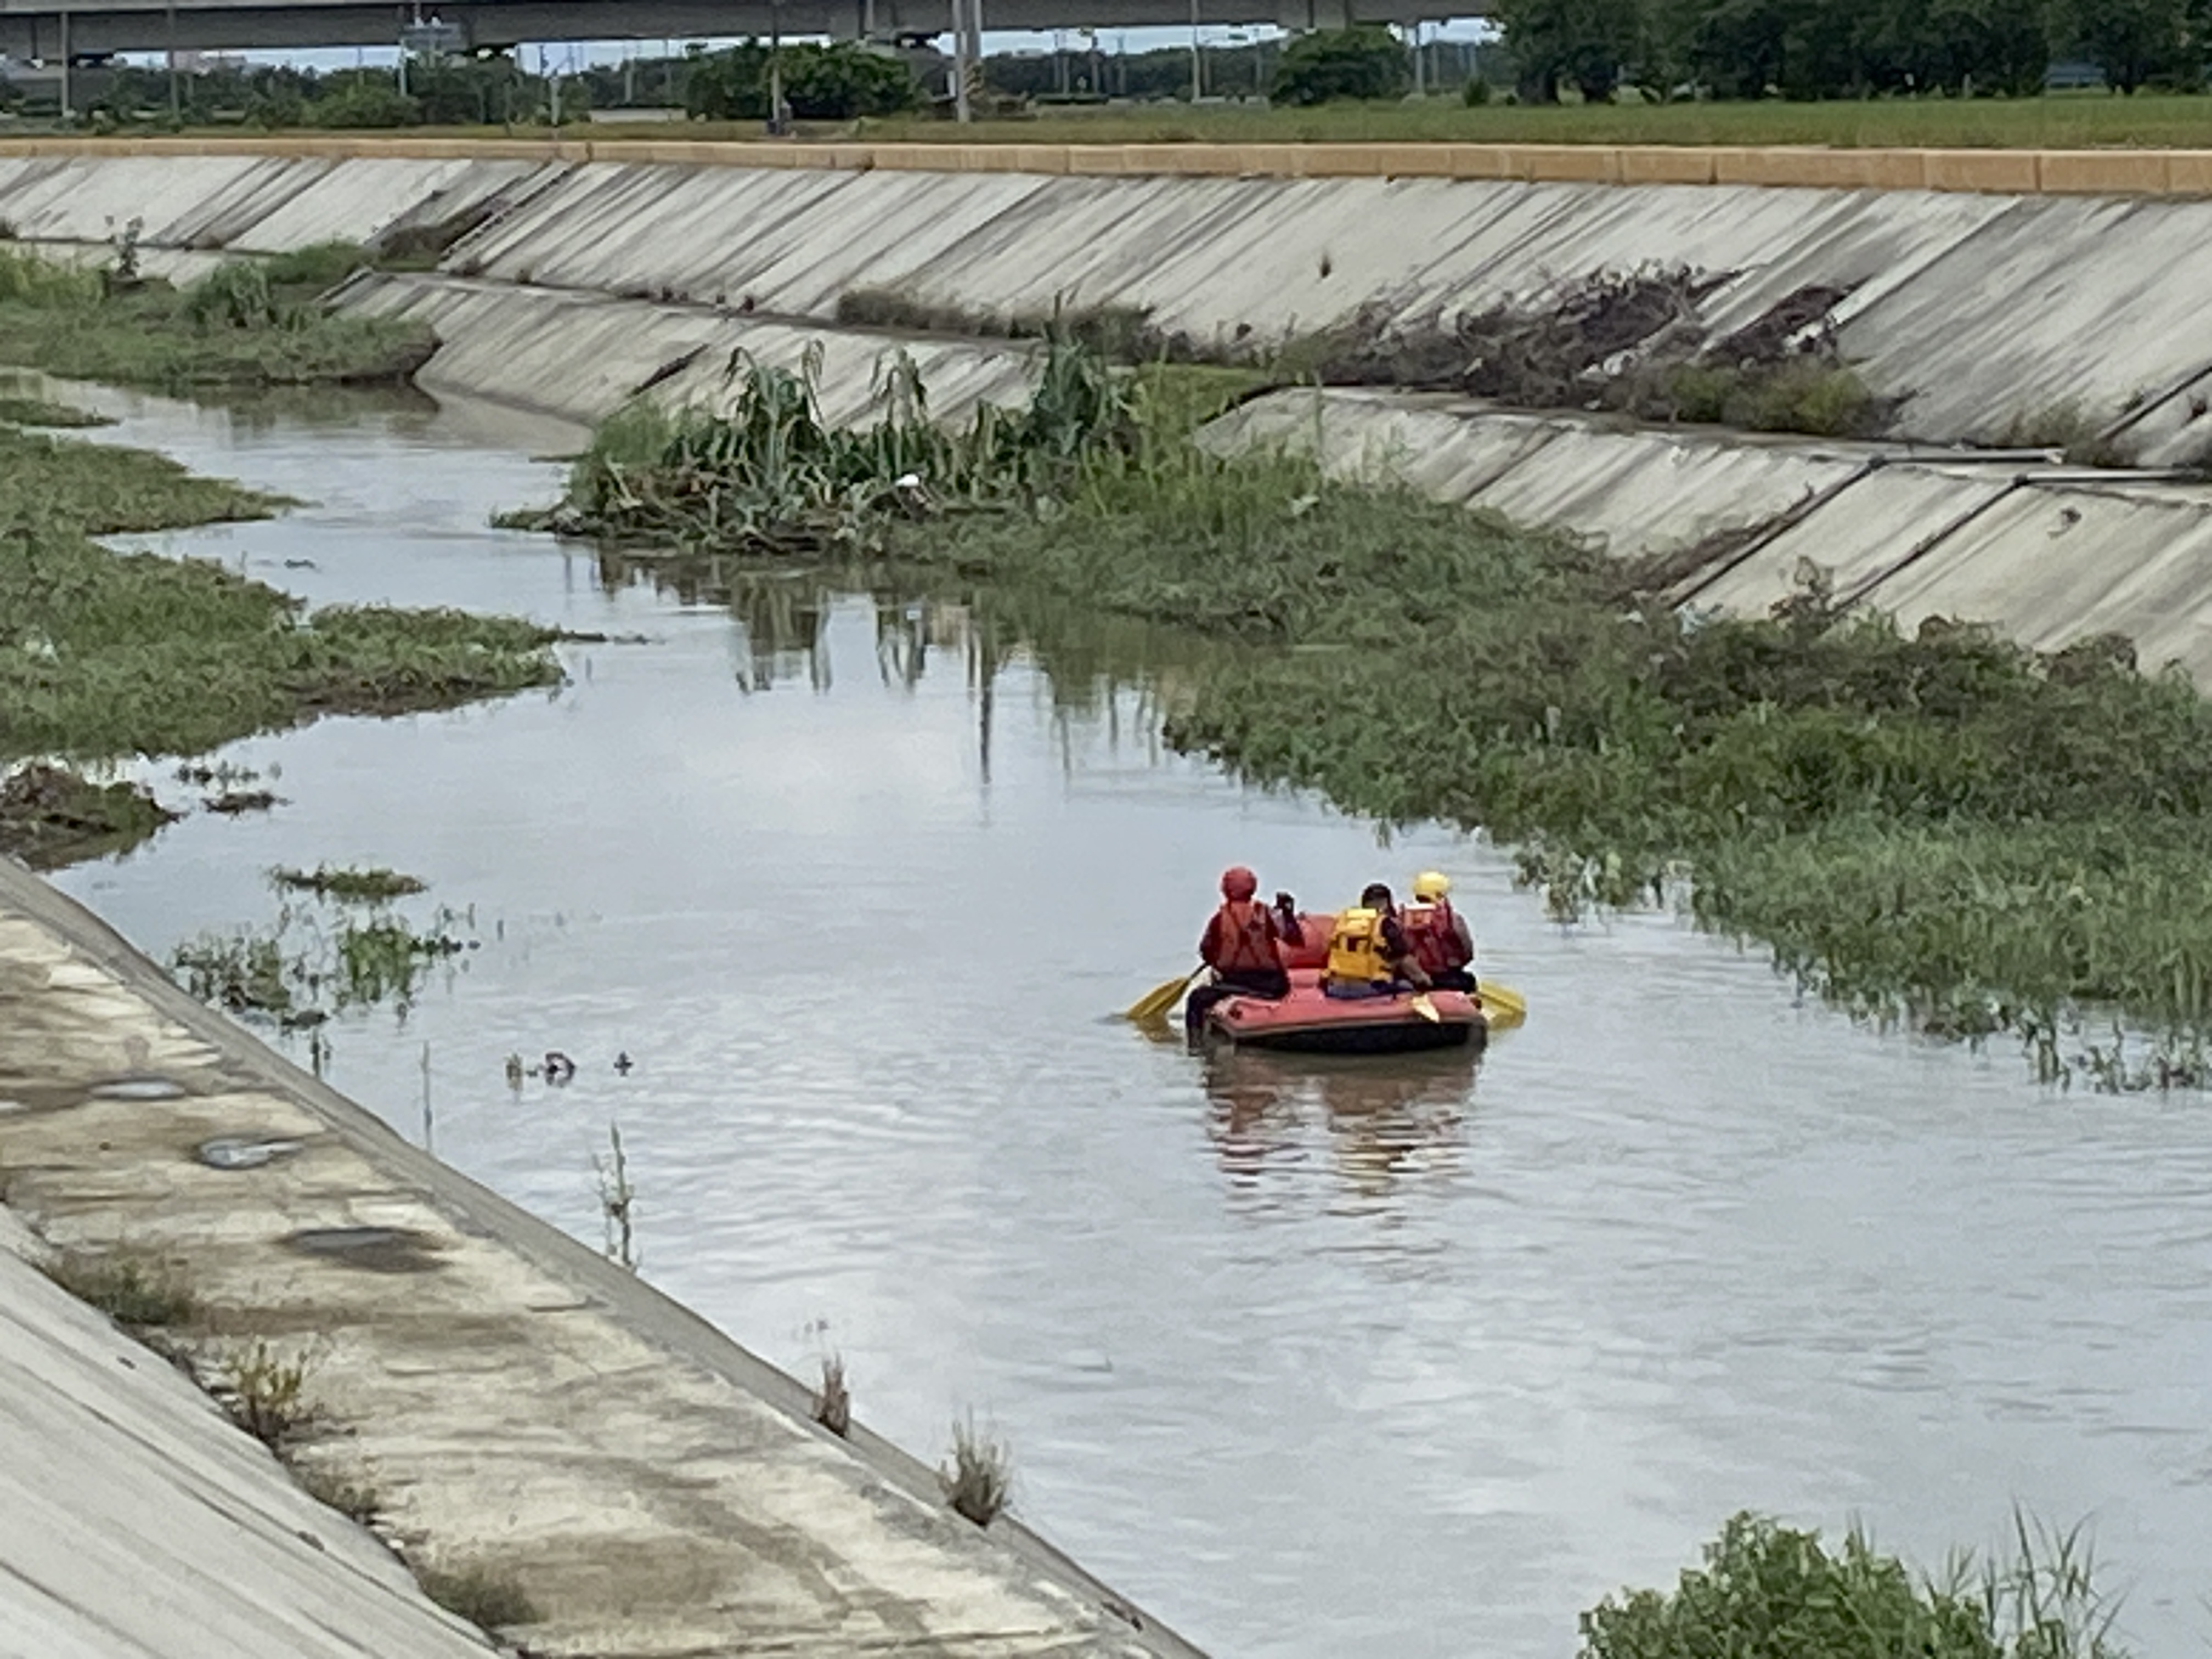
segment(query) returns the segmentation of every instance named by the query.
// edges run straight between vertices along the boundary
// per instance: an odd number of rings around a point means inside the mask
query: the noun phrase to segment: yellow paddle
[[[1126,1012],[1125,1018],[1133,1023],[1151,1024],[1164,1018],[1191,983],[1206,970],[1204,963],[1189,973],[1161,984],[1130,1006]]]
[[[1410,1001],[1410,1006],[1419,1015],[1431,1024],[1441,1023],[1441,1015],[1426,993],[1421,993],[1414,995]]]
[[[1486,979],[1480,981],[1477,995],[1492,1030],[1510,1029],[1525,1022],[1528,1005],[1521,994],[1510,988]]]

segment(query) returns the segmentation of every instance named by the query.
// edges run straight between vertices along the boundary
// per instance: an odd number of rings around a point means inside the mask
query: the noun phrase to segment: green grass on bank
[[[183,289],[130,273],[133,255],[121,250],[108,270],[65,267],[0,245],[0,362],[84,380],[178,391],[299,386],[404,383],[428,356],[434,342],[420,326],[396,320],[335,314],[315,302],[315,295],[334,280],[335,260],[313,258],[314,249],[269,267],[234,263]]]
[[[1255,103],[1120,105],[1054,111],[960,125],[927,115],[800,125],[802,139],[958,143],[1340,143],[1351,142],[1705,145],[1807,145],[1850,148],[2212,148],[2212,95],[2139,94],[2127,98],[2100,91],[2046,94],[2034,99],[1880,99],[1820,102],[1690,102],[1666,105],[1463,106],[1455,96],[1387,103],[1270,108]],[[612,146],[636,141],[760,141],[764,136],[757,122],[574,124],[559,130],[447,127],[409,129],[394,136],[582,141]]]
[[[1707,927],[1764,943],[1808,987],[1863,1014],[1958,1035],[2074,1029],[2082,1008],[2115,1006],[2160,1043],[2154,1081],[2205,1081],[2197,1047],[2212,1030],[2212,708],[2184,678],[2136,672],[2124,647],[2104,641],[2044,658],[1972,624],[1929,624],[1908,639],[1878,617],[1834,615],[1815,591],[1776,617],[1698,622],[1630,592],[1631,572],[1601,555],[1386,486],[1328,480],[1296,458],[1208,459],[1183,434],[1230,381],[1153,369],[1110,392],[1058,348],[1033,409],[949,437],[890,422],[869,433],[821,434],[788,378],[759,377],[728,420],[617,424],[576,471],[569,528],[727,552],[876,556],[990,614],[1048,618],[1055,605],[1169,624],[1227,647],[1182,678],[1166,726],[1170,740],[1263,782],[1307,786],[1380,819],[1479,825],[1510,846],[1563,918],[1597,907],[1681,900]],[[890,480],[911,468],[934,493],[923,511]]]

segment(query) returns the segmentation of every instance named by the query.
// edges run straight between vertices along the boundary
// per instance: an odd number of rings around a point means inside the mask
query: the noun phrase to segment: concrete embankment
[[[1455,313],[1540,295],[1565,279],[1653,264],[1690,266],[1721,277],[1700,301],[1700,319],[1717,332],[1742,325],[1809,284],[1848,291],[1834,312],[1843,349],[1881,393],[1902,399],[1899,436],[1984,444],[2063,404],[2092,422],[2125,422],[2114,437],[2148,465],[2193,459],[2211,439],[2196,413],[2212,369],[2212,313],[2198,304],[2192,272],[2212,248],[2212,201],[1715,184],[1636,187],[1434,178],[1111,177],[523,159],[511,145],[489,157],[0,154],[0,221],[27,241],[98,245],[135,220],[149,250],[276,252],[333,238],[444,248],[441,271],[507,290],[547,289],[701,309],[735,323],[769,319],[830,326],[856,289],[894,291],[910,304],[981,321],[1048,314],[1054,306],[1127,307],[1210,349],[1255,352],[1376,307],[1398,317]],[[508,374],[537,376],[539,407],[564,408],[578,356],[542,341]],[[389,277],[374,304],[441,303],[401,297],[440,276]],[[610,374],[594,403],[629,389]]]
[[[1752,323],[1808,288],[1842,291],[1832,313],[1842,351],[1880,394],[1899,400],[1895,445],[1850,446],[1516,414],[1451,399],[1372,393],[1281,394],[1223,426],[1221,441],[1321,441],[1341,465],[1389,463],[1432,492],[1644,556],[1708,552],[1676,572],[1678,598],[1750,610],[1778,597],[1809,561],[1827,568],[1841,594],[1899,613],[1975,616],[2048,647],[2108,629],[2133,636],[2144,659],[2212,674],[2212,584],[2196,575],[2207,495],[2121,471],[2071,473],[2024,453],[1986,463],[1911,447],[2001,446],[2021,432],[2098,430],[2103,448],[2149,469],[2195,466],[2212,453],[2212,313],[2198,302],[2193,271],[2212,251],[2212,203],[2180,197],[2212,181],[2187,155],[1778,151],[1750,173],[1720,152],[1675,152],[1680,183],[1520,182],[1480,175],[1461,146],[1362,150],[1380,176],[1287,176],[1356,170],[1331,148],[1150,157],[1160,173],[1029,148],[462,145],[242,140],[197,155],[68,149],[0,156],[0,217],[23,240],[82,253],[134,219],[157,266],[342,239],[441,252],[438,270],[363,276],[344,303],[426,319],[445,340],[422,384],[589,422],[642,389],[670,402],[716,402],[738,354],[788,365],[821,342],[826,412],[860,416],[886,351],[903,348],[924,367],[940,415],[1020,394],[1032,357],[1018,343],[968,334],[858,329],[841,320],[892,294],[905,314],[987,335],[1062,307],[1122,308],[1210,353],[1255,355],[1359,313],[1443,318],[1531,298],[1595,272],[1681,265],[1711,274],[1697,319],[1715,337]],[[1618,153],[1590,179],[1644,177]],[[1202,163],[1255,176],[1187,176]]]
[[[374,1491],[383,1529],[419,1565],[513,1583],[538,1610],[519,1637],[544,1656],[728,1655],[1188,1656],[1193,1650],[1005,1517],[982,1532],[943,1507],[930,1472],[863,1431],[843,1442],[807,1420],[805,1391],[621,1270],[404,1144],[374,1119],[186,997],[94,918],[0,860],[0,1156],[7,1209],[64,1250],[134,1249],[178,1267],[200,1309],[175,1340],[210,1364],[252,1342],[307,1360],[313,1417],[290,1455],[302,1465]],[[24,1267],[18,1235],[0,1233],[0,1360],[11,1450],[0,1516],[0,1654],[439,1655],[485,1650],[465,1627],[432,1607],[378,1542],[291,1486],[276,1462],[161,1363]]]

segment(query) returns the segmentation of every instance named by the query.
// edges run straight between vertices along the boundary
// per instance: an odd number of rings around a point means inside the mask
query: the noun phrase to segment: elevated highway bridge
[[[952,0],[456,0],[402,4],[362,0],[291,0],[283,4],[237,3],[237,0],[0,0],[0,52],[14,59],[40,61],[127,52],[265,50],[394,46],[408,25],[432,19],[453,26],[463,49],[575,40],[677,40],[786,33],[873,39],[941,34],[951,28]],[[1355,21],[1405,23],[1485,13],[1488,0],[982,0],[986,28],[1029,30],[1206,26],[1334,27]]]

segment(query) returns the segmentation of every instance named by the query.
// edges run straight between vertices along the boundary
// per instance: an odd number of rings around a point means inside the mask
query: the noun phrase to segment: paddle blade
[[[1129,1007],[1124,1016],[1133,1023],[1151,1024],[1164,1018],[1173,1008],[1197,972],[1194,971],[1163,983]]]
[[[1480,982],[1478,994],[1491,1030],[1501,1030],[1521,1025],[1527,1018],[1527,1005],[1524,998],[1510,988],[1486,980]]]
[[[1411,999],[1410,1006],[1418,1015],[1432,1024],[1441,1023],[1441,1015],[1427,994],[1418,994]]]

